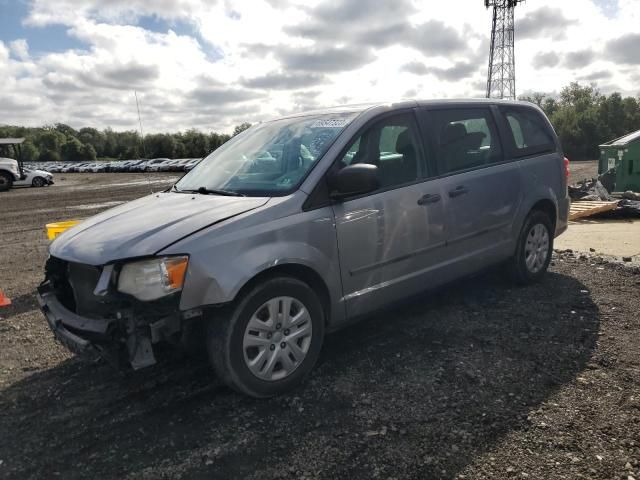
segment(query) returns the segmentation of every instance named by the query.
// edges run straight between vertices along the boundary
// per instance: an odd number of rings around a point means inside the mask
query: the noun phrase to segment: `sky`
[[[145,132],[181,131],[192,128],[208,131],[230,132],[234,126],[246,121],[252,123],[292,113],[329,106],[404,99],[484,97],[490,38],[491,14],[480,0],[439,1],[427,0],[0,0],[0,124],[35,126],[57,123],[121,130],[138,128],[134,91],[138,94]],[[595,83],[602,92],[638,96],[640,86],[640,0],[528,0],[516,8],[516,60],[518,95],[539,91],[555,94],[571,82]]]

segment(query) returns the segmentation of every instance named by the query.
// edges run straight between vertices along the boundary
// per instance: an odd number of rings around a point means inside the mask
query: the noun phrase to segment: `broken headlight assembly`
[[[118,280],[118,291],[131,295],[141,301],[152,301],[182,290],[188,263],[188,256],[174,256],[170,257],[160,257],[127,263],[122,266]]]

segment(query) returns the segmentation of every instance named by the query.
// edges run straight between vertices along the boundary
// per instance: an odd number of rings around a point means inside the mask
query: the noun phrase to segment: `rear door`
[[[505,105],[499,107],[500,116],[497,118],[502,121],[507,155],[516,163],[525,182],[523,207],[519,213],[520,223],[522,223],[532,205],[542,199],[551,199],[558,207],[556,228],[561,229],[565,227],[568,219],[569,201],[567,193],[567,178],[565,170],[564,157],[552,127],[542,112],[532,106],[516,105]]]
[[[448,108],[429,110],[426,114],[428,131],[436,161],[438,174],[442,181],[447,221],[447,256],[452,264],[457,264],[461,274],[479,268],[511,253],[513,241],[512,228],[522,197],[522,179],[517,164],[506,159],[491,106],[465,108]]]
[[[333,206],[335,218],[344,298],[349,317],[359,315],[428,287],[428,272],[437,262],[445,243],[442,193],[438,184],[428,180],[422,145],[414,114],[410,112],[385,117],[373,124],[354,139],[348,150],[335,166],[335,170],[354,163],[369,163],[378,166],[381,185],[380,189],[367,195],[345,200]]]

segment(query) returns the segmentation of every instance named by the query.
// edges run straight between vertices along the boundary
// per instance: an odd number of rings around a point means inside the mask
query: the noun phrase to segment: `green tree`
[[[545,98],[542,104],[542,107],[548,116],[553,116],[557,111],[559,107],[558,102],[555,98],[554,98],[549,97]]]
[[[93,145],[92,145],[88,143],[83,145],[82,145],[80,153],[82,160],[96,160],[97,155]]]
[[[77,138],[73,137],[63,144],[61,150],[62,157],[65,161],[69,161],[73,162],[85,159],[83,157],[82,150],[83,146]]]
[[[55,130],[50,128],[45,128],[36,139],[36,143],[39,147],[41,151],[43,149],[47,150],[54,151],[59,153],[62,144],[66,142],[66,136],[63,134]]]
[[[251,127],[251,124],[247,122],[245,122],[241,124],[236,126],[234,129],[232,137],[233,136],[235,136]]]
[[[537,106],[542,107],[544,101],[547,96],[547,95],[541,92],[535,92],[529,95],[519,97],[519,100],[524,101],[528,101],[528,102],[536,104]]]
[[[604,98],[594,85],[583,86],[575,82],[561,90],[558,108],[550,117],[553,124],[561,140],[565,152],[571,160],[594,159],[599,157],[599,146],[606,137],[604,131],[606,127],[601,120],[600,106]]]
[[[85,128],[81,128],[78,132],[77,138],[84,144],[88,144],[92,145],[95,151],[97,156],[104,156],[104,150],[106,138],[105,139],[105,134],[94,128],[86,127]]]
[[[150,158],[173,158],[176,150],[176,141],[173,136],[166,134],[150,134],[145,136],[145,143],[148,154]]]
[[[40,153],[37,147],[33,144],[31,140],[26,140],[21,147],[22,160],[26,162],[34,162],[38,160]]]
[[[212,132],[208,137],[209,143],[209,152],[214,151],[228,141],[232,137],[229,135]]]
[[[136,159],[140,158],[139,148],[136,146],[132,146],[127,149],[125,155],[126,159]]]
[[[65,137],[70,138],[75,138],[78,136],[78,132],[74,129],[68,125],[60,123],[56,123],[58,124],[55,124],[54,129],[64,135]]]
[[[104,132],[105,139],[104,144],[102,151],[102,157],[108,157],[112,158],[116,156],[116,152],[118,145],[116,139],[115,132],[110,129],[106,129]]]
[[[183,135],[180,137],[185,148],[184,156],[191,158],[199,158],[205,156],[209,151],[209,138],[205,134],[194,129],[190,129]]]
[[[631,97],[627,97],[623,99],[624,124],[623,127],[624,132],[627,133],[636,130],[640,127],[640,104],[635,98]]]
[[[40,155],[39,156],[38,161],[43,162],[57,162],[61,160],[61,157],[59,153],[55,151],[46,149],[40,151]]]

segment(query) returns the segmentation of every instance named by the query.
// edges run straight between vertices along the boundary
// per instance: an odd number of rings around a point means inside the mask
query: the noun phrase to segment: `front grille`
[[[51,283],[60,302],[69,310],[77,314],[91,318],[105,318],[106,308],[109,299],[98,297],[93,294],[101,273],[100,267],[65,261],[51,256],[46,264],[46,277]]]
[[[68,274],[68,281],[72,288],[76,308],[75,313],[91,318],[97,312],[104,310],[104,299],[101,297],[96,297],[93,293],[98,282],[101,273],[101,269],[88,265],[69,262],[67,270]]]
[[[58,299],[67,309],[73,312],[76,312],[76,305],[73,290],[68,280],[67,267],[68,269],[68,262],[52,256],[47,260],[45,268],[45,277],[52,285]]]

